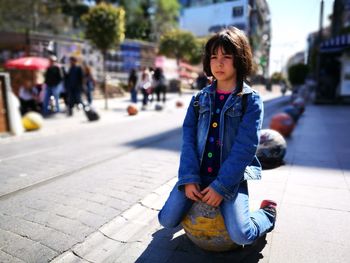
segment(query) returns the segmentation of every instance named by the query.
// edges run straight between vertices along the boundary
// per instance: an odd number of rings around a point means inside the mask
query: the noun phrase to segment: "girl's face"
[[[236,78],[236,70],[234,66],[234,58],[232,54],[226,54],[222,47],[219,47],[216,52],[213,53],[210,58],[210,65],[211,71],[216,80],[217,80],[219,84],[220,82],[231,83],[235,84]]]

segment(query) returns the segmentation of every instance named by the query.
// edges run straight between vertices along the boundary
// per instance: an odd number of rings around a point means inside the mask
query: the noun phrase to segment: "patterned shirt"
[[[201,164],[200,175],[205,176],[216,177],[220,168],[220,155],[222,143],[220,141],[219,126],[221,112],[224,106],[227,99],[231,93],[231,92],[216,91],[215,99],[213,107],[214,110],[211,114],[211,119],[209,131],[202,163]]]

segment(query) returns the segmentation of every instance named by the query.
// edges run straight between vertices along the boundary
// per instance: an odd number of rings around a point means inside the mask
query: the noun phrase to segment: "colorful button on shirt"
[[[215,97],[214,105],[213,106],[213,111],[217,114],[211,114],[211,124],[209,129],[208,138],[206,144],[205,151],[201,165],[201,175],[206,176],[216,177],[220,166],[220,153],[221,149],[220,136],[220,118],[222,109],[226,101],[230,94],[231,93],[225,93],[217,91]]]

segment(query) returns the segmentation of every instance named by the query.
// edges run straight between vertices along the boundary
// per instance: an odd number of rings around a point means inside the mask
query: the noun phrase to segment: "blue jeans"
[[[58,85],[56,86],[46,86],[44,96],[43,103],[43,107],[42,112],[43,110],[43,115],[46,116],[50,113],[49,106],[50,101],[50,97],[53,96],[55,100],[55,108],[56,106],[55,112],[59,112],[60,111],[59,106],[59,94],[60,90]]]
[[[131,96],[131,102],[136,103],[137,103],[137,89],[136,88],[132,88],[130,92]]]
[[[220,206],[220,209],[223,216],[226,228],[231,238],[236,244],[243,245],[250,244],[273,228],[275,220],[273,216],[266,211],[262,209],[252,212],[249,211],[249,199],[247,181],[243,181],[239,186],[236,196],[233,200],[229,201],[223,200]],[[167,228],[174,228],[178,226],[193,204],[193,201],[186,197],[184,191],[179,190],[177,185],[175,185],[168,198],[165,204],[159,213],[158,218],[161,225]]]

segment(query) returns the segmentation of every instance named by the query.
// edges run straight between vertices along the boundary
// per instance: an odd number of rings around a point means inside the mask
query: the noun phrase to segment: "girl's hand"
[[[213,188],[207,187],[205,189],[201,191],[201,193],[203,196],[202,201],[209,205],[214,207],[218,207],[221,203],[223,199],[223,197],[212,189]]]
[[[186,197],[194,201],[201,201],[203,196],[200,191],[199,185],[191,183],[192,184],[186,184],[185,187],[185,193]]]

